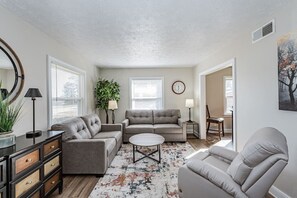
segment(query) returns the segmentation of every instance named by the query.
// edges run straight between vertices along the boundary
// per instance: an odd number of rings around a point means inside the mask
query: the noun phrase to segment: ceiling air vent
[[[274,22],[275,24],[274,20],[273,20],[269,22],[253,32],[252,33],[252,43],[255,43],[264,38],[275,32],[275,27]]]

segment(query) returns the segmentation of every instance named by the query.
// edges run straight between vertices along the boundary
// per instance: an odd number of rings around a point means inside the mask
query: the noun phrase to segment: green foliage
[[[21,107],[22,109],[22,105],[20,102],[18,105],[14,106],[10,105],[7,99],[3,100],[1,94],[0,97],[0,134],[4,132],[11,132],[14,125],[17,121],[20,115]],[[0,83],[0,89],[1,87],[1,81]]]
[[[96,84],[95,90],[96,104],[96,108],[98,108],[106,111],[108,108],[108,101],[110,100],[114,100],[119,101],[120,99],[120,85],[116,82],[113,80],[109,81],[105,79],[101,78],[100,77]]]

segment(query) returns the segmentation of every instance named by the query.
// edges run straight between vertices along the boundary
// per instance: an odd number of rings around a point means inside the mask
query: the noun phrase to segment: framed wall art
[[[289,33],[279,38],[277,42],[278,52],[278,82],[279,90],[278,88],[279,94],[279,109],[282,110],[297,111],[297,32]]]

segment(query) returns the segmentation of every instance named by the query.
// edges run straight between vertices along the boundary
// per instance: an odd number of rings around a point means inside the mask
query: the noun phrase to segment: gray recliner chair
[[[187,198],[194,198],[198,197],[203,198],[217,198],[244,197],[258,198],[265,197],[269,189],[277,178],[288,162],[288,150],[286,138],[281,132],[273,128],[267,127],[259,130],[249,139],[240,153],[235,152],[222,147],[214,146],[207,151],[198,153],[188,160],[185,165],[180,168],[178,174],[178,185],[180,197]]]

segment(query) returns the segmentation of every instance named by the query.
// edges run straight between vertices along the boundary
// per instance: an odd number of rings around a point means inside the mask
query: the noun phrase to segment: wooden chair
[[[207,130],[207,134],[208,134],[210,126],[210,123],[216,124],[218,125],[218,129],[217,130],[211,129],[211,131],[218,131],[219,135],[219,139],[221,139],[221,131],[224,137],[224,118],[211,117],[209,110],[208,105],[206,105],[206,114],[207,118],[206,120],[208,124]]]

